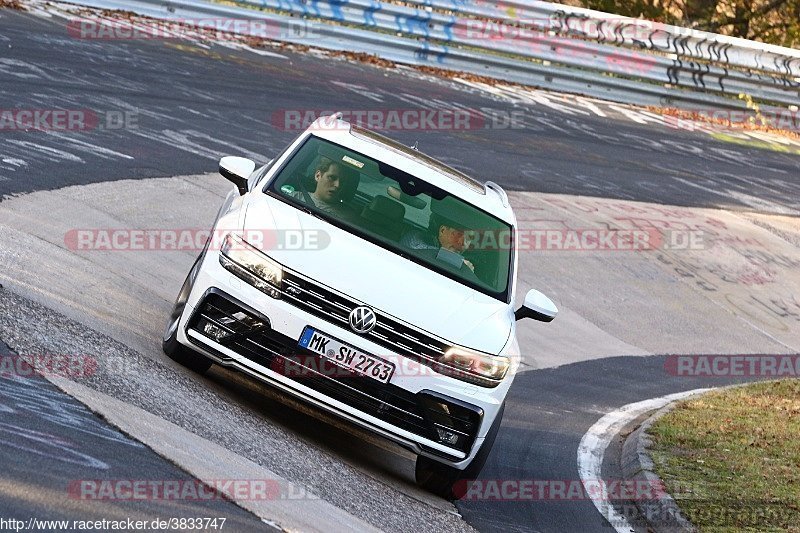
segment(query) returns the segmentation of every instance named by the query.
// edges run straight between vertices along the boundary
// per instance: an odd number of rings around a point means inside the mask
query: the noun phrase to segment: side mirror
[[[248,193],[248,177],[252,174],[255,169],[255,163],[248,159],[240,157],[227,156],[220,159],[219,166],[219,173],[224,177],[236,185],[241,195]]]
[[[558,310],[554,303],[548,297],[536,290],[532,289],[526,294],[523,305],[515,312],[515,319],[519,320],[523,318],[530,318],[544,322],[550,322],[556,317]]]

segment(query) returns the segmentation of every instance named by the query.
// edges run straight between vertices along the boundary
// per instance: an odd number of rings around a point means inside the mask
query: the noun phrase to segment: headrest
[[[400,203],[385,196],[376,196],[366,208],[365,206],[362,216],[371,220],[379,222],[398,221],[402,220],[405,215],[405,207]]]
[[[437,230],[439,225],[446,225],[453,228],[461,230],[467,230],[475,227],[475,209],[458,200],[451,196],[447,196],[441,200],[431,202],[431,214],[429,227],[432,231]]]

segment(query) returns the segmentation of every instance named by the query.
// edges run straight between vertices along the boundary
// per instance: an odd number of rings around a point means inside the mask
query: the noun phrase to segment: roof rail
[[[509,207],[509,202],[508,197],[506,193],[502,187],[496,183],[492,181],[487,181],[484,185],[487,192],[491,190],[496,193],[499,197],[504,207]]]
[[[334,125],[334,121],[341,121],[348,125],[349,128],[353,127],[348,121],[343,118],[343,112],[334,112],[328,115],[321,115],[316,118],[312,124],[311,127],[317,126],[322,129],[331,129]]]

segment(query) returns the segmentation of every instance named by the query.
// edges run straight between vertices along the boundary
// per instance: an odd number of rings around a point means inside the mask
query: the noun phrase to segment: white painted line
[[[542,105],[551,109],[571,115],[578,113],[582,115],[589,115],[589,113],[579,109],[571,109],[568,107],[558,103],[553,102],[547,97],[537,92],[530,91],[528,93],[533,100]]]
[[[221,39],[215,42],[216,45],[236,50],[245,50],[261,56],[278,58],[288,60],[288,56],[265,50],[253,48],[241,42],[224,39]]]
[[[743,133],[748,136],[757,140],[763,141],[769,143],[777,143],[782,144],[788,146],[790,143],[789,139],[780,136],[758,131],[743,130]]]
[[[607,114],[605,113],[589,99],[581,97],[575,97],[575,102],[579,105],[591,111],[596,115],[602,117],[607,117]]]
[[[28,167],[28,163],[22,159],[16,158],[4,158],[0,160],[0,162],[16,167]]]
[[[261,56],[268,57],[278,58],[288,60],[288,56],[281,54],[273,52],[268,51],[260,48],[253,48],[247,45],[240,45],[240,47],[251,52]]]
[[[120,159],[134,160],[132,156],[106,148],[102,146],[87,142],[77,139],[73,136],[58,132],[45,130],[45,133],[50,136],[58,139],[64,142],[73,144],[75,149],[87,152],[100,158],[107,159],[122,158]]]
[[[647,124],[647,120],[643,118],[640,114],[632,109],[630,109],[616,105],[608,105],[607,107],[612,110],[618,113],[626,118],[639,124]]]
[[[481,82],[475,82],[467,80],[460,78],[454,78],[454,81],[458,82],[464,85],[474,88],[480,89],[495,95],[503,95],[503,91],[500,90],[491,85]]]
[[[638,417],[648,412],[662,408],[671,402],[706,392],[713,389],[708,388],[687,391],[629,404],[605,415],[588,430],[581,440],[577,453],[578,470],[582,482],[593,503],[597,509],[609,522],[618,533],[633,533],[634,529],[623,515],[617,512],[604,495],[608,492],[601,475],[601,470],[605,452],[614,437],[627,425]],[[596,490],[599,486],[601,490]]]
[[[498,84],[497,87],[501,91],[503,96],[508,100],[515,103],[538,104],[537,100],[533,98],[533,92],[528,90],[523,90],[513,86],[503,85]]]

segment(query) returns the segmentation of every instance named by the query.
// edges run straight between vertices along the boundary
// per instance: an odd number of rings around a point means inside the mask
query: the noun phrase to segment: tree
[[[630,17],[641,18],[739,37],[790,47],[800,45],[800,0],[636,0],[632,1],[620,0],[572,0],[573,4]]]

